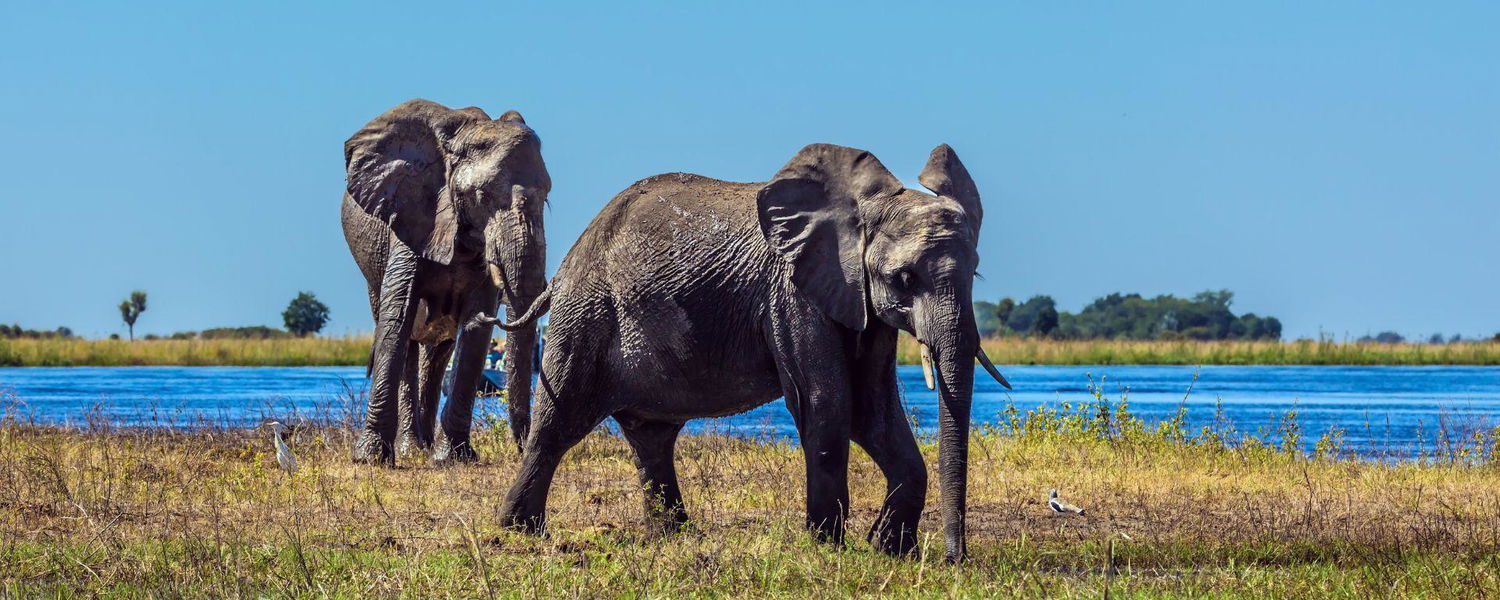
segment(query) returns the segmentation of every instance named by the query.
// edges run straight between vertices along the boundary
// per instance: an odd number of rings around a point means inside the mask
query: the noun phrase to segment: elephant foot
[[[541,515],[521,515],[508,509],[502,512],[504,515],[501,520],[503,526],[508,529],[532,535],[542,535],[544,532],[544,517]]]
[[[399,456],[409,456],[419,454],[426,454],[431,452],[433,446],[432,442],[413,432],[407,432],[399,437],[396,446],[396,451]]]
[[[683,511],[649,515],[647,519],[647,526],[658,534],[663,536],[675,534],[681,531],[685,528],[689,521],[688,515]]]
[[[845,541],[842,521],[830,518],[821,520],[809,520],[806,525],[807,528],[818,542],[825,543],[836,546],[843,546]]]
[[[438,445],[432,456],[432,463],[439,465],[464,464],[477,462],[480,458],[478,454],[467,441],[453,442],[445,436]]]
[[[352,455],[353,462],[363,464],[374,464],[389,467],[394,467],[395,461],[395,455],[393,445],[374,432],[366,431],[356,439]]]
[[[907,527],[893,524],[878,524],[870,530],[867,540],[876,550],[891,556],[914,556],[918,548],[916,530],[914,526]]]

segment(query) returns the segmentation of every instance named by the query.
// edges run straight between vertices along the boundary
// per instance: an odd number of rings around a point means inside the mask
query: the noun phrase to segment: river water
[[[1323,433],[1341,430],[1345,449],[1362,455],[1411,455],[1421,448],[1431,448],[1440,435],[1463,436],[1500,426],[1500,368],[1490,367],[1056,366],[1001,366],[1016,390],[1007,392],[977,369],[973,413],[976,424],[1005,422],[1005,411],[1012,406],[1022,414],[1038,406],[1052,408],[1095,401],[1090,382],[1112,403],[1128,399],[1130,412],[1150,422],[1170,418],[1184,407],[1190,432],[1209,425],[1276,440],[1288,414],[1294,412],[1304,448],[1310,448]],[[83,425],[91,420],[115,424],[182,427],[200,425],[251,426],[268,417],[337,420],[361,417],[367,380],[362,367],[302,368],[200,367],[75,367],[71,368],[0,368],[0,402],[13,418],[51,424]],[[795,438],[795,429],[783,404],[777,401],[738,416],[690,422],[689,432],[712,431],[737,435]],[[899,368],[907,409],[923,433],[936,424],[936,393],[926,390],[918,366]],[[480,403],[478,413],[504,414],[497,401]]]

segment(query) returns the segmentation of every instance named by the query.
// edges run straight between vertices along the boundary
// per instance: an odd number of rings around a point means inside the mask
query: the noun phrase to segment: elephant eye
[[[909,291],[915,283],[915,275],[908,269],[900,269],[891,276],[891,281],[896,288],[903,291]]]

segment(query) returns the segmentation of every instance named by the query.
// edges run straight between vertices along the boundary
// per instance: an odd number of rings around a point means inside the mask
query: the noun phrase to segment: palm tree
[[[139,317],[147,308],[147,295],[145,291],[141,290],[136,290],[131,292],[130,297],[126,300],[122,301],[119,307],[123,321],[127,324],[130,340],[133,341],[133,327]]]

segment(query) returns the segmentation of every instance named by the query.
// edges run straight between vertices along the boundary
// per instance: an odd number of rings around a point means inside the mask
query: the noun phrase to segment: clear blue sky
[[[115,306],[132,288],[148,289],[152,301],[137,333],[281,322],[279,312],[298,290],[311,290],[332,306],[331,334],[371,329],[363,282],[345,248],[338,222],[343,140],[371,117],[410,97],[482,107],[494,115],[516,107],[539,132],[555,185],[546,222],[551,272],[596,211],[616,192],[640,177],[676,169],[736,180],[765,180],[804,143],[831,142],[868,148],[911,186],[930,148],[951,143],[976,177],[986,206],[977,299],[1051,294],[1069,311],[1112,291],[1188,294],[1210,287],[1236,291],[1235,310],[1280,316],[1290,337],[1375,332],[1492,334],[1500,329],[1500,66],[1500,10],[1492,3],[1257,3],[1240,9],[1204,2],[1076,8],[986,2],[946,6],[754,2],[741,6],[612,2],[600,6],[314,3],[230,7],[219,2],[67,4],[46,9],[34,2],[7,6],[0,28],[0,321],[98,335],[124,331]]]

